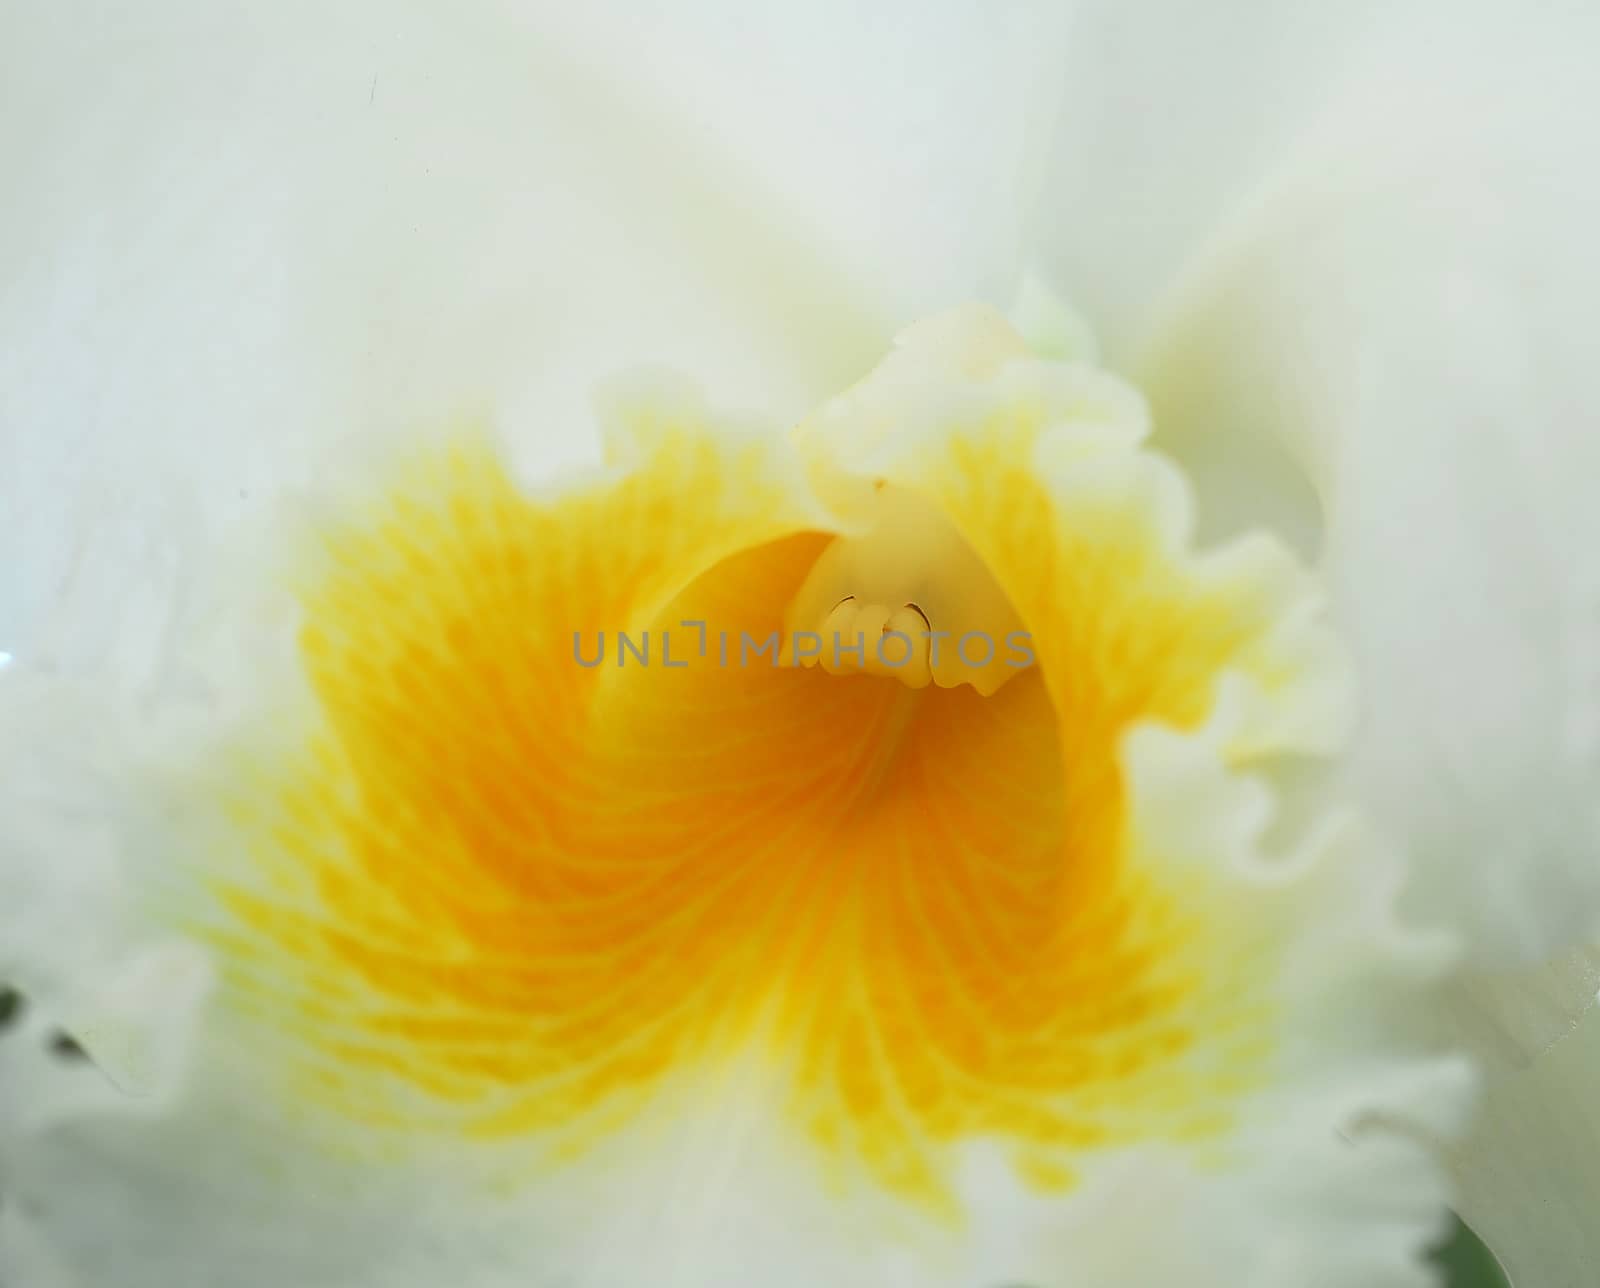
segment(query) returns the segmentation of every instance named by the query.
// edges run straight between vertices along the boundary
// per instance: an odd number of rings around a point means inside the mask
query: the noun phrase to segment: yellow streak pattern
[[[827,540],[777,445],[727,442],[687,424],[662,426],[634,468],[545,503],[521,495],[488,449],[469,441],[411,467],[371,511],[329,534],[305,583],[300,647],[320,715],[294,753],[239,746],[228,818],[250,854],[250,876],[222,879],[208,934],[223,950],[233,1007],[286,1028],[302,1095],[343,1117],[388,1128],[529,1136],[551,1167],[623,1128],[658,1097],[737,1058],[771,1067],[775,1103],[838,1184],[860,1179],[951,1215],[950,1160],[961,1141],[995,1138],[1037,1186],[1070,1186],[1081,1150],[1148,1139],[1198,1139],[1225,1126],[1228,1101],[1260,1074],[1262,1017],[1222,909],[1133,861],[1116,748],[1131,722],[1153,716],[1187,727],[1205,716],[1218,670],[1244,656],[1261,631],[1248,588],[1198,588],[1155,547],[1144,515],[1063,512],[1031,469],[1038,431],[1023,420],[975,429],[900,479],[942,505],[988,563],[1031,632],[1041,664],[985,700],[968,688],[912,691],[892,680],[738,662],[739,632],[765,639]],[[694,658],[697,631],[674,627],[670,669],[654,634],[650,665],[616,664],[615,631],[668,628],[685,617],[708,622],[708,657]],[[590,670],[574,661],[574,632],[588,658],[604,630],[606,663]]]

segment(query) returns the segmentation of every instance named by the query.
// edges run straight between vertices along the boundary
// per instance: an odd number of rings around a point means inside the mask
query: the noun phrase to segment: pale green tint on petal
[[[1507,1267],[1515,1288],[1593,1288],[1600,1270],[1600,1007],[1592,1007],[1573,1033],[1539,1056],[1529,1068],[1490,1079],[1482,1120],[1456,1158],[1462,1214]]]
[[[1465,1047],[1491,1076],[1527,1068],[1557,1042],[1571,1034],[1594,1006],[1600,986],[1600,943],[1568,950],[1535,967],[1465,974],[1452,986],[1446,1016],[1451,1044]]]
[[[77,1288],[48,1242],[13,1202],[0,1206],[0,1275],[6,1276],[0,1282],[15,1283],[26,1288]]]
[[[1147,344],[1141,377],[1156,410],[1157,442],[1233,458],[1246,481],[1261,461],[1299,461],[1318,489],[1323,563],[1340,627],[1354,650],[1365,710],[1348,785],[1414,853],[1416,915],[1465,927],[1480,966],[1535,962],[1593,934],[1600,906],[1600,533],[1593,481],[1600,476],[1600,437],[1592,432],[1600,341],[1591,319],[1600,291],[1600,261],[1588,246],[1600,217],[1600,191],[1588,146],[1599,103],[1588,60],[1600,15],[1563,6],[1540,24],[1438,26],[1428,53],[1384,67],[1342,111],[1326,118],[1194,265]]]
[[[1030,274],[1024,278],[1007,314],[1012,324],[1034,354],[1057,360],[1099,364],[1099,341],[1089,321],[1060,298],[1036,275]]]

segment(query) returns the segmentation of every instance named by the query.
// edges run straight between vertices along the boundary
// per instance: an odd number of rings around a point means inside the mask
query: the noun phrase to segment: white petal
[[[1113,0],[1085,0],[1074,7],[1066,57],[1061,64],[1055,131],[1039,155],[1043,170],[1028,234],[1054,285],[1087,313],[1116,363],[1127,357],[1182,270],[1245,203],[1262,176],[1271,172],[1327,105],[1359,89],[1360,71],[1407,27],[1411,12],[1429,5],[1361,0],[1335,6],[1272,0],[1240,0],[1201,6],[1170,0],[1132,5]],[[1447,12],[1458,21],[1462,5]]]
[[[25,1285],[29,1288],[78,1288],[35,1225],[13,1202],[0,1207],[0,1275],[5,1276],[4,1282]]]
[[[0,399],[5,407],[7,569],[0,581],[0,648],[73,665],[102,661],[114,640],[148,667],[185,587],[186,554],[210,532],[306,474],[309,445],[458,416],[491,416],[537,431],[541,466],[592,458],[588,391],[617,368],[649,361],[712,374],[732,401],[795,414],[860,371],[920,293],[973,290],[983,278],[1004,282],[1015,257],[1013,182],[1034,82],[1049,49],[1026,8],[997,23],[980,4],[892,15],[805,7],[752,19],[740,6],[585,17],[577,6],[280,5],[250,16],[192,2],[86,19],[28,2],[0,17],[1,146],[8,160],[7,199],[0,224]]]
[[[1586,250],[1600,207],[1586,140],[1597,105],[1585,53],[1595,40],[1595,15],[1574,9],[1548,24],[1440,29],[1431,52],[1373,73],[1360,100],[1322,123],[1195,268],[1147,347],[1144,374],[1169,445],[1205,449],[1243,477],[1284,443],[1313,476],[1320,495],[1323,553],[1339,623],[1354,648],[1366,710],[1351,785],[1413,849],[1420,868],[1414,898],[1422,914],[1466,926],[1481,961],[1534,961],[1593,934],[1600,898],[1600,518],[1592,493],[1600,462],[1590,379],[1600,362],[1591,316],[1600,292],[1600,261]]]
[[[1462,1214],[1502,1261],[1518,1288],[1590,1288],[1600,1261],[1600,1230],[1594,1215],[1600,1208],[1600,1006],[1592,1006],[1575,1031],[1536,1059],[1531,1066],[1490,1080],[1483,1118],[1456,1159]]]
[[[885,293],[891,310],[904,321],[969,297],[1003,299],[1016,281],[1023,211],[1039,176],[1040,151],[1050,140],[1070,35],[1070,6],[1026,0],[995,6],[964,0],[932,6],[904,0],[864,8],[845,0],[753,9],[730,0],[698,0],[666,6],[638,0],[603,6],[548,6],[507,1],[535,23],[563,27],[598,66],[648,69],[662,95],[730,162],[732,179],[789,212],[842,257],[841,265]]]

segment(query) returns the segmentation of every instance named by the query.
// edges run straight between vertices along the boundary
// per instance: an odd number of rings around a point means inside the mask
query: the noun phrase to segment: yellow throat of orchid
[[[283,1095],[318,1115],[407,1138],[440,1130],[526,1143],[519,1166],[541,1173],[615,1155],[651,1123],[723,1111],[733,1068],[754,1115],[834,1186],[871,1190],[956,1218],[963,1160],[991,1148],[1036,1187],[1072,1185],[1083,1152],[1152,1140],[1204,1147],[1271,1064],[1273,935],[1247,932],[1195,853],[1228,843],[1227,792],[1175,834],[1145,808],[1164,780],[1157,726],[1202,741],[1221,771],[1261,754],[1324,746],[1342,714],[1336,671],[1290,556],[1255,538],[1203,555],[1190,549],[1186,489],[1173,468],[1140,447],[1144,414],[1138,396],[1099,369],[1036,359],[997,314],[971,308],[916,327],[878,371],[787,437],[732,434],[688,397],[639,401],[612,436],[613,469],[546,501],[520,492],[490,446],[468,437],[413,462],[319,539],[318,555],[296,571],[303,698],[240,732],[202,793],[224,803],[206,843],[233,854],[199,923],[225,963],[227,1003],[248,1035],[279,1052]]]

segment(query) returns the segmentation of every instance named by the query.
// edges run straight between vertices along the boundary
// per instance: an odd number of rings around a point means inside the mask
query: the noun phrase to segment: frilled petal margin
[[[1281,852],[1266,843],[1273,794],[1255,770],[1337,739],[1346,696],[1310,582],[1281,548],[1257,536],[1198,553],[1182,476],[1144,449],[1140,400],[1099,370],[1034,360],[995,316],[969,309],[913,329],[881,370],[787,437],[730,429],[680,386],[656,386],[619,401],[605,471],[543,491],[521,486],[486,435],[450,433],[379,475],[336,488],[277,550],[275,572],[235,563],[213,596],[221,627],[194,642],[199,699],[141,715],[115,816],[58,819],[49,793],[4,800],[12,882],[47,899],[72,870],[74,825],[113,836],[124,922],[203,953],[216,989],[199,989],[138,1119],[104,1105],[8,1141],[16,1202],[32,1238],[94,1286],[184,1283],[694,1285],[1079,1285],[1096,1282],[1412,1286],[1430,1282],[1418,1252],[1438,1226],[1445,1182],[1417,1133],[1454,1133],[1470,1081],[1460,1066],[1412,1046],[1416,1018],[1450,951],[1393,919],[1400,874],[1350,818],[1327,818]],[[841,541],[932,619],[1004,600],[1032,660],[997,685],[834,673],[783,658],[794,606]],[[44,745],[55,732],[47,702],[6,729],[15,746]],[[888,534],[888,512],[928,516]]]
[[[1412,854],[1415,915],[1464,930],[1480,968],[1527,967],[1594,937],[1600,924],[1600,813],[1593,786],[1600,777],[1600,528],[1589,482],[1600,473],[1600,440],[1588,430],[1597,347],[1589,316],[1600,285],[1600,263],[1578,251],[1600,214],[1600,185],[1583,149],[1597,91],[1584,55],[1600,31],[1600,14],[1574,5],[1548,25],[1490,4],[1463,21],[1420,26],[1305,135],[1197,253],[1134,364],[1185,461],[1206,454],[1246,478],[1252,462],[1289,452],[1315,484],[1308,545],[1319,545],[1336,626],[1353,648],[1364,710],[1350,757],[1350,789]]]
[[[1190,43],[1145,40],[1141,22],[1182,38],[1184,28],[1107,5],[1099,24],[1127,79],[1161,86],[1141,108],[1183,131],[1185,166],[1138,165],[1145,137],[1170,150],[1169,133],[1120,128],[1140,115],[1087,118],[1095,149],[1071,151],[1061,183],[1113,215],[1086,246],[1063,235],[1042,247],[1062,286],[1075,290],[1116,260],[1099,249],[1134,229],[1121,254],[1165,270],[1166,292],[1132,281],[1114,354],[1145,383],[1163,426],[1159,440],[1201,480],[1201,494],[1233,501],[1219,527],[1249,519],[1280,521],[1323,557],[1338,627],[1353,647],[1364,707],[1347,783],[1413,858],[1410,906],[1419,917],[1464,929],[1473,966],[1443,1018],[1490,1071],[1486,1118],[1459,1156],[1464,1214],[1508,1262],[1519,1284],[1589,1284],[1595,1273],[1590,1123],[1600,1091],[1592,1009],[1577,1036],[1563,1037],[1594,1000],[1593,944],[1600,912],[1600,669],[1600,536],[1590,484],[1600,471],[1600,440],[1591,432],[1598,260],[1583,250],[1600,213],[1600,187],[1587,148],[1597,89],[1586,58],[1597,36],[1593,7],[1562,6],[1543,23],[1492,3],[1351,8],[1323,18],[1277,6],[1278,21],[1209,27],[1214,36],[1273,48],[1244,85],[1288,73],[1296,87],[1273,86],[1270,120],[1246,126],[1238,105],[1259,106],[1250,93],[1214,95],[1207,79],[1164,76],[1168,66],[1211,67]],[[1214,185],[1209,202],[1170,199],[1194,175]]]

